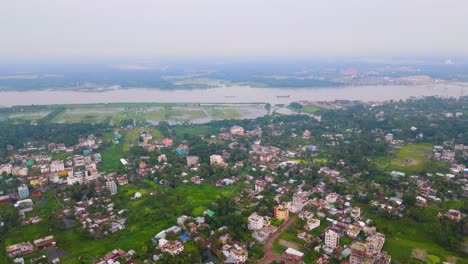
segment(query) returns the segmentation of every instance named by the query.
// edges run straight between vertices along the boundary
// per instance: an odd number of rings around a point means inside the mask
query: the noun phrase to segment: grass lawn
[[[109,147],[105,149],[101,152],[102,162],[100,169],[101,170],[108,172],[114,170],[120,166],[120,159],[125,157],[124,144],[125,143],[121,143],[119,144],[114,144]]]
[[[430,160],[432,156],[432,151],[433,145],[425,143],[419,144],[408,145],[399,150],[395,157],[391,160],[388,169],[391,170],[414,171],[421,171],[427,164],[432,163],[436,163],[439,165],[440,162]],[[440,164],[441,166],[444,164]]]
[[[187,134],[193,136],[205,135],[209,135],[218,133],[218,131],[217,130],[213,130],[213,127],[206,125],[194,125],[192,126],[176,126],[172,127],[173,130],[178,137],[183,137],[184,134]]]
[[[315,106],[304,106],[303,108],[303,112],[304,112],[308,113],[313,114],[319,110],[321,109]]]

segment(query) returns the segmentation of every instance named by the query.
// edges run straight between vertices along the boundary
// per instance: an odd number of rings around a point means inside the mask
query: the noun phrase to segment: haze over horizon
[[[460,0],[432,1],[415,0],[411,1],[396,0],[392,1],[361,0],[339,1],[309,1],[305,0],[289,1],[250,1],[246,0],[230,1],[201,0],[197,1],[151,1],[147,0],[129,1],[104,0],[100,1],[56,1],[52,0],[20,1],[3,1],[0,5],[0,33],[2,40],[0,47],[0,57],[5,60],[156,57],[179,58],[184,57],[247,56],[305,56],[416,55],[426,54],[435,55],[468,55],[468,17],[466,13],[468,2]]]

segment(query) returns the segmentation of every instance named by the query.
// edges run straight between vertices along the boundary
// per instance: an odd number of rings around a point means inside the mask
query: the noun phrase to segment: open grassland
[[[432,156],[432,151],[433,145],[426,143],[421,144],[417,144],[409,145],[405,146],[398,151],[393,159],[392,158],[388,164],[387,170],[400,170],[409,172],[416,171],[420,171],[429,166],[444,166],[444,164],[437,161],[431,160]]]
[[[319,110],[320,110],[320,108],[315,106],[309,105],[308,106],[304,106],[303,108],[303,112],[313,114]]]
[[[45,110],[41,111],[25,111],[9,113],[1,113],[0,116],[0,121],[9,119],[12,120],[19,120],[32,121],[36,121],[41,119],[48,115],[51,111]]]

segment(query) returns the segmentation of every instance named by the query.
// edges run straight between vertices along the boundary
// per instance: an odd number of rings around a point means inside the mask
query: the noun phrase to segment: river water
[[[234,103],[267,102],[274,104],[286,104],[291,102],[304,100],[315,101],[350,100],[377,101],[406,99],[410,97],[430,96],[457,97],[468,95],[468,85],[461,83],[434,83],[425,85],[398,85],[364,86],[333,87],[321,88],[263,88],[240,86],[222,87],[206,89],[180,90],[169,90],[138,88],[113,90],[101,92],[57,91],[48,90],[44,91],[26,91],[22,92],[12,91],[6,91],[0,92],[0,106],[30,105],[69,104],[102,103],[133,102],[154,102],[209,103]]]

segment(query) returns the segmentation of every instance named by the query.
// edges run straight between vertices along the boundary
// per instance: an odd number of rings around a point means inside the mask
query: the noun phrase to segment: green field
[[[161,121],[166,121],[174,124],[187,123],[205,123],[213,120],[255,118],[267,114],[263,103],[243,104],[206,104],[188,103],[184,104],[168,103],[113,103],[111,104],[88,104],[66,105],[34,106],[34,108],[28,108],[22,109],[12,108],[0,113],[0,120],[35,121],[42,119],[55,110],[60,109],[64,110],[53,114],[47,121],[54,123],[107,123],[111,125],[119,125],[122,121],[131,122],[135,121],[139,126],[147,123],[156,124]]]
[[[319,110],[321,109],[315,106],[310,105],[308,106],[304,106],[303,108],[303,112],[304,112],[308,113],[313,114]]]
[[[433,145],[426,143],[421,144],[407,145],[400,149],[396,154],[394,158],[389,161],[388,165],[387,170],[400,170],[408,172],[415,171],[420,171],[427,167],[444,167],[444,164],[440,162],[432,160],[432,151]],[[378,163],[382,163],[386,160],[382,160]]]
[[[429,222],[421,223],[408,219],[401,219],[394,220],[384,219],[370,209],[365,211],[367,212],[366,217],[374,221],[379,231],[386,234],[386,241],[383,249],[392,256],[392,260],[396,260],[402,263],[407,263],[411,258],[411,253],[413,249],[421,249],[427,251],[428,253],[439,257],[443,260],[453,256],[461,260],[464,258],[457,253],[446,250],[437,243],[432,228],[433,224],[436,220],[436,215],[438,210],[425,208],[430,211],[434,215],[434,219]],[[361,206],[365,208],[365,204]]]

